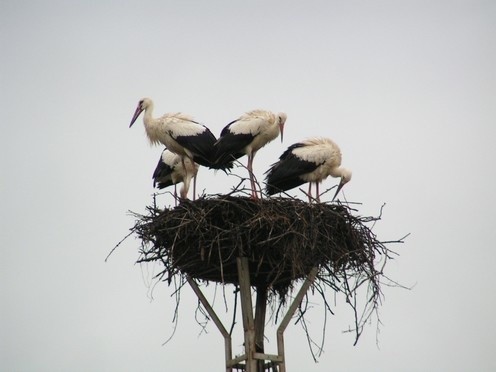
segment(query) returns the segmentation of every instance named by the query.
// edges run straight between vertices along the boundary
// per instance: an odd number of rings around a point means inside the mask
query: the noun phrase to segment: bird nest
[[[136,233],[142,242],[140,262],[160,261],[164,267],[159,275],[162,279],[170,281],[176,274],[188,275],[193,278],[212,282],[238,284],[237,257],[248,257],[251,285],[266,288],[279,295],[283,302],[296,280],[306,277],[314,266],[319,268],[317,279],[338,291],[342,277],[365,277],[371,282],[374,295],[379,296],[379,280],[381,269],[376,268],[377,259],[389,257],[387,249],[366,224],[379,218],[354,216],[351,208],[343,204],[309,203],[293,198],[269,198],[254,200],[249,197],[223,196],[203,197],[195,201],[185,200],[175,207],[163,210],[156,207],[148,207],[149,216],[137,215],[138,219],[132,231]]]

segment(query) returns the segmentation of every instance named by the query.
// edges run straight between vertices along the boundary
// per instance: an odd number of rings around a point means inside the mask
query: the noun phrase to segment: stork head
[[[332,199],[333,202],[334,200],[344,185],[350,181],[352,177],[352,173],[350,170],[343,168],[341,168],[341,179],[334,196]]]
[[[283,137],[284,127],[285,121],[286,123],[287,115],[284,113],[278,113],[277,115],[278,125],[280,130],[281,140],[281,144],[283,141]]]
[[[144,98],[139,101],[136,109],[130,124],[129,127],[131,127],[142,112],[152,105],[152,103],[151,99],[147,98]]]

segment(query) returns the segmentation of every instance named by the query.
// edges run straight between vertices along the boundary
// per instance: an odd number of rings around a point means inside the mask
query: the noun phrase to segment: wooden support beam
[[[232,372],[232,368],[233,364],[231,364],[232,356],[232,340],[230,335],[227,331],[204,295],[194,280],[187,274],[187,280],[190,285],[209,315],[212,319],[224,338],[225,348],[225,352],[226,372]]]
[[[283,319],[277,330],[277,339],[278,355],[282,357],[282,361],[279,366],[280,368],[279,372],[286,372],[284,351],[284,340],[283,336],[284,332],[297,309],[300,305],[303,298],[309,288],[314,281],[316,276],[318,272],[318,268],[314,267],[308,275],[305,281],[300,289]]]

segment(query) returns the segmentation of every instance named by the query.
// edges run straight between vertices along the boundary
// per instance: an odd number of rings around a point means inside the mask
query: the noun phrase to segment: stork
[[[199,168],[198,164],[191,162],[190,158],[185,158],[183,163],[180,156],[166,149],[162,153],[153,175],[153,186],[161,189],[173,185],[175,186],[174,195],[177,201],[177,194],[176,185],[182,181],[183,185],[180,191],[180,196],[182,199],[186,199],[189,190],[191,179],[193,179],[193,200],[195,199],[196,191],[196,176]]]
[[[309,201],[312,199],[311,192],[312,182],[316,187],[316,200],[320,202],[319,183],[329,176],[340,178],[340,182],[332,200],[334,200],[344,185],[351,180],[352,175],[351,171],[341,167],[341,163],[342,157],[340,149],[336,143],[327,138],[311,138],[289,146],[285,152],[280,156],[279,161],[273,164],[266,173],[266,191],[270,195],[291,189],[309,181],[309,189],[308,193]]]
[[[183,168],[187,171],[188,169],[185,163],[185,159],[189,158],[193,163],[197,163],[204,166],[211,166],[214,152],[214,145],[216,138],[207,127],[193,120],[190,116],[180,113],[168,113],[158,118],[152,118],[154,104],[150,98],[144,98],[139,101],[133,117],[129,126],[130,128],[143,111],[145,112],[143,119],[146,133],[151,145],[162,143],[167,149],[181,157]]]
[[[276,138],[281,134],[281,143],[283,140],[283,135],[284,127],[287,117],[286,113],[275,113],[263,110],[254,110],[244,114],[224,127],[219,138],[215,143],[215,159],[214,164],[221,168],[244,155],[248,156],[247,167],[251,185],[252,197],[258,199],[253,171],[253,160],[258,150]]]

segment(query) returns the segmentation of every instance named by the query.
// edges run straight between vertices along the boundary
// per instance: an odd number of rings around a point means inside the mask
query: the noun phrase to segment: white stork
[[[216,138],[207,127],[193,120],[190,116],[180,113],[169,113],[157,118],[152,118],[153,106],[153,101],[149,98],[143,98],[139,102],[129,126],[130,128],[143,111],[145,111],[143,119],[146,133],[152,145],[160,143],[164,145],[172,152],[180,156],[183,163],[183,167],[187,170],[184,159],[188,158],[193,162],[197,163],[204,166],[212,166],[212,158],[214,154],[214,145]]]
[[[282,143],[284,127],[287,117],[286,113],[273,113],[269,111],[259,110],[254,110],[244,114],[224,127],[219,138],[215,144],[215,159],[214,164],[220,168],[226,168],[234,160],[246,155],[248,156],[247,167],[249,174],[253,198],[258,199],[253,171],[253,159],[258,150],[276,138],[280,134]]]
[[[341,179],[335,194],[332,200],[334,200],[343,186],[351,180],[352,175],[351,171],[341,167],[341,161],[342,157],[340,149],[336,143],[329,139],[325,138],[311,138],[292,145],[281,155],[278,162],[274,163],[266,173],[266,191],[270,195],[291,189],[307,182],[310,182],[308,194],[309,200],[311,202],[311,186],[314,182],[316,186],[316,200],[320,202],[319,183],[326,179],[329,175]]]
[[[182,199],[186,199],[189,190],[191,179],[193,179],[193,200],[195,199],[196,191],[196,176],[199,168],[198,164],[194,163],[188,158],[184,158],[184,167],[180,156],[166,149],[162,153],[153,175],[153,186],[162,189],[169,186],[174,185],[175,188],[174,195],[177,200],[176,184],[182,182],[183,185],[180,191],[180,196]]]

